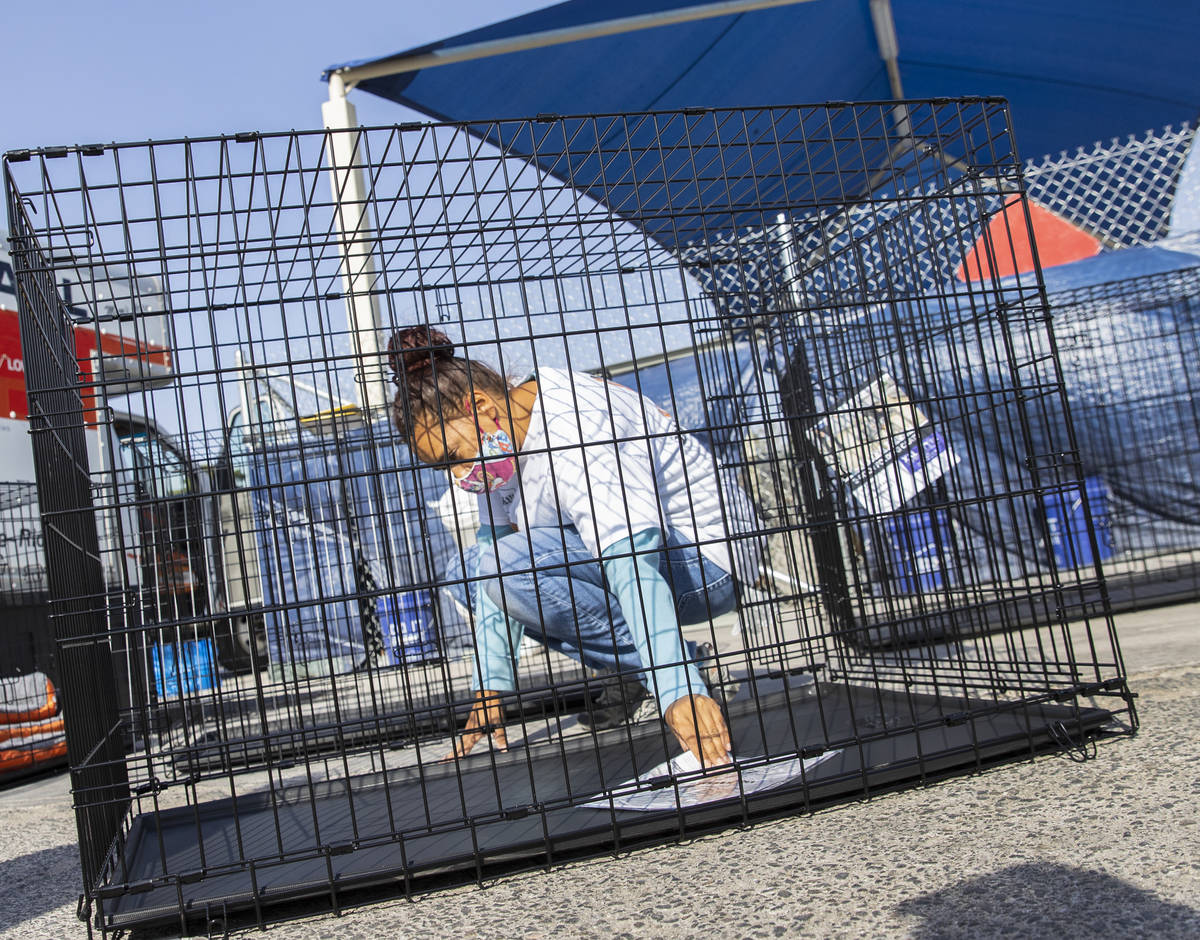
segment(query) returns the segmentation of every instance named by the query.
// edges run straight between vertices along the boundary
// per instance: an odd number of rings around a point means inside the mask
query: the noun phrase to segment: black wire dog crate
[[[233,137],[8,153],[6,167],[31,414],[86,890],[102,929],[250,911],[261,920],[277,902],[383,884],[402,890],[681,834],[962,771],[1136,725],[1098,563],[1061,565],[1052,550],[1055,505],[1086,491],[1039,275],[995,278],[968,260],[1014,253],[1030,239],[1018,163],[1003,102],[977,100],[643,113]],[[1097,530],[1087,512],[1069,527],[1074,544],[1096,548]]]
[[[1098,524],[1098,541],[1111,603],[1115,607],[1137,608],[1196,599],[1200,591],[1200,266],[1050,294],[1049,298],[1080,452]],[[1065,563],[1086,559],[1064,556]]]

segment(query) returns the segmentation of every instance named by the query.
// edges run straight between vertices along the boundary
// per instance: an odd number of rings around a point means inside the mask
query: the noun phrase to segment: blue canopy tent
[[[1029,157],[1196,119],[1200,111],[1200,4],[1155,0],[1134,6],[1119,0],[1065,0],[1052,4],[1015,0],[741,0],[709,3],[681,0],[571,0],[395,55],[332,66],[325,74],[330,84],[329,127],[351,126],[344,95],[354,87],[440,119],[471,122],[474,135],[521,156],[621,215],[624,206],[636,206],[646,234],[688,264],[688,246],[717,246],[745,227],[773,222],[772,193],[758,194],[765,203],[757,220],[696,204],[702,223],[672,215],[668,174],[638,173],[634,159],[561,165],[561,148],[542,158],[536,140],[507,137],[503,118],[555,113],[573,115],[826,101],[893,100],[981,95],[1009,99],[1016,144]],[[865,170],[853,191],[788,193],[789,211],[880,193],[880,181]],[[894,163],[902,147],[907,111],[896,108],[891,128],[877,128],[870,143]],[[602,151],[606,124],[582,119],[569,126],[575,152]],[[649,128],[665,151],[692,131],[687,114]],[[1113,277],[1121,262],[1081,268],[1076,278],[1063,271],[1064,285]],[[691,270],[716,299],[721,296],[720,271],[710,254],[708,266]],[[796,151],[781,178],[812,180],[803,152]],[[909,153],[909,179],[890,178],[884,185],[905,186],[922,176],[919,155]],[[753,161],[751,153],[730,147],[728,178],[737,180],[737,161]],[[988,441],[987,451],[999,461],[1010,441]],[[685,360],[676,367],[695,374],[704,394],[702,370]],[[713,205],[738,203],[728,192],[712,192]],[[1027,571],[1038,562],[1014,556],[1013,568]],[[761,114],[765,126],[778,116],[769,109]],[[763,355],[748,344],[738,354]],[[863,167],[880,164],[867,153]],[[883,314],[903,318],[902,307]],[[779,268],[768,260],[767,277]]]
[[[1062,0],[1053,4],[1021,0],[748,0],[699,4],[692,0],[573,0],[390,56],[341,64],[326,70],[334,95],[353,86],[440,119],[465,120],[697,107],[977,95],[1009,98],[1018,142],[1027,157],[1195,118],[1200,111],[1199,5],[1178,0],[1153,0],[1133,6],[1120,0]]]
[[[547,113],[571,115],[829,101],[851,101],[980,95],[1008,98],[1017,144],[1026,155],[1037,155],[1193,119],[1200,113],[1200,59],[1194,52],[1200,29],[1200,4],[1153,0],[1135,7],[1117,0],[1062,0],[1051,5],[1022,0],[744,0],[571,0],[393,55],[330,66],[326,125],[343,128],[357,123],[345,94],[354,87],[440,119],[472,122],[472,133],[526,159],[622,216],[633,215],[646,235],[672,252],[694,245],[710,254],[694,275],[719,298],[723,272],[712,251],[744,228],[775,224],[777,207],[792,214],[879,192],[881,181],[865,168],[900,165],[909,178],[884,180],[883,185],[916,186],[923,175],[919,156],[903,154],[906,109],[893,110],[893,127],[874,127],[862,136],[864,173],[857,180],[844,172],[820,192],[803,147],[788,151],[774,192],[755,191],[754,211],[722,213],[719,207],[744,205],[734,187],[754,186],[753,140],[779,119],[780,112],[764,108],[758,126],[744,129],[705,131],[719,142],[726,186],[711,185],[691,201],[697,213],[686,217],[672,211],[682,200],[670,184],[670,167],[640,166],[639,133],[648,140],[649,161],[691,137],[703,116],[683,116],[614,130],[635,145],[630,154],[604,152],[604,136],[613,125],[579,118],[566,126],[574,159],[565,167],[560,145],[541,148],[532,130],[513,138],[502,119]],[[753,263],[755,280],[776,278],[778,265]],[[734,280],[746,277],[746,258],[735,251]],[[787,114],[808,137],[805,112]],[[938,129],[916,128],[927,148]],[[756,302],[732,293],[737,312]],[[836,136],[839,131],[816,128],[816,135]]]

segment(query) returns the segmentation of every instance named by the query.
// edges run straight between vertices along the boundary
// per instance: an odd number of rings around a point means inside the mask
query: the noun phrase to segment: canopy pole
[[[338,245],[349,328],[356,356],[355,387],[359,406],[366,412],[386,406],[388,395],[379,343],[380,321],[377,299],[373,293],[376,283],[373,255],[373,242],[368,211],[368,190],[363,169],[368,163],[365,138],[359,131],[355,106],[347,100],[347,89],[340,75],[329,75],[329,100],[322,105],[323,123],[328,132],[328,160],[333,201],[339,234]]]
[[[870,13],[880,55],[885,64],[887,72],[890,92],[893,99],[899,101],[905,99],[898,58],[898,43],[890,0],[870,0]],[[911,125],[907,105],[897,105],[893,110],[893,119],[900,134],[905,137],[911,136]]]
[[[347,91],[362,81],[444,65],[582,40],[771,8],[815,1],[811,0],[723,0],[676,9],[624,17],[453,47],[392,56],[362,65],[342,68],[327,73],[330,84],[337,75]]]

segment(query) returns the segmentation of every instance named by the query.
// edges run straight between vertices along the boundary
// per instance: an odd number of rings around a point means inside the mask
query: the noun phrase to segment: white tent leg
[[[898,55],[898,43],[890,0],[870,0],[870,11],[880,55],[886,66],[892,99],[901,100],[905,97],[901,78]],[[907,106],[901,104],[893,108],[893,119],[899,133],[905,137],[911,136],[910,120]]]
[[[374,268],[366,183],[363,169],[366,159],[354,107],[347,99],[345,85],[335,73],[329,80],[330,99],[322,105],[323,123],[329,131],[329,158],[331,184],[340,236],[339,247],[348,321],[357,360],[355,387],[359,405],[366,412],[384,407],[388,399],[384,365],[380,350],[380,320],[377,299],[370,291],[379,287]]]

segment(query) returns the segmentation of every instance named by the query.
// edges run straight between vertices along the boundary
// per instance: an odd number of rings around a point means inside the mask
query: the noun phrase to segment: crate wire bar
[[[37,472],[85,885],[93,921],[104,931],[246,910],[262,924],[276,902],[382,884],[401,890],[683,834],[964,771],[1137,725],[1105,593],[1097,529],[1087,511],[1070,521],[1071,564],[1055,556],[1055,505],[1089,499],[1040,275],[956,277],[965,257],[1015,251],[987,223],[1025,193],[1003,102],[962,100],[552,117],[10,152],[5,168]],[[443,333],[477,386],[485,364],[511,384],[493,400],[518,439],[515,531],[479,541],[500,510],[451,484],[455,463],[493,430],[478,410],[471,442],[452,451],[450,428],[471,427],[452,400],[424,451],[393,424],[391,334],[424,325]],[[599,536],[599,518],[633,536],[635,483],[666,489],[664,461],[604,492],[587,482],[640,452],[682,456],[682,504],[659,497],[668,554]],[[506,654],[514,689],[497,688],[482,740],[461,753],[486,657],[484,592],[526,628]],[[666,684],[685,675],[684,711],[713,702],[731,735],[733,766],[694,761],[667,724]],[[630,658],[614,654],[618,622],[636,647],[652,583],[672,591],[679,621]],[[568,565],[499,559],[549,533],[564,552],[571,531],[584,552]],[[733,575],[697,591],[686,615],[668,557]],[[582,635],[575,615],[549,614],[551,576],[567,584],[571,610],[600,611],[601,634]],[[615,573],[651,564],[659,581],[640,579],[620,603]],[[582,598],[599,549],[617,546],[593,599]],[[83,330],[98,352],[84,362],[72,340]]]

